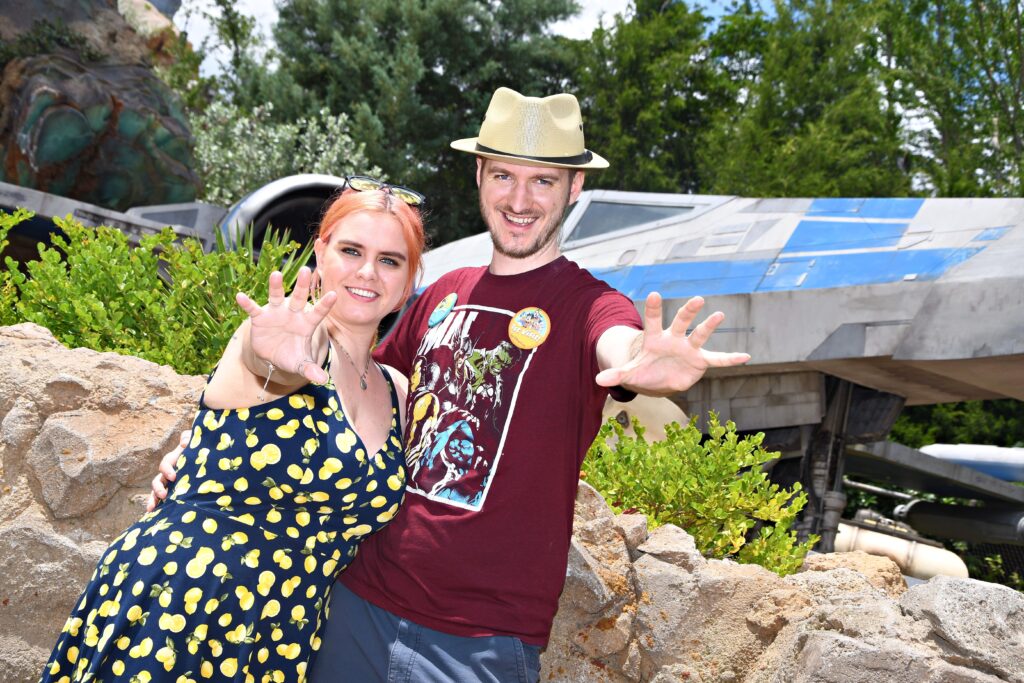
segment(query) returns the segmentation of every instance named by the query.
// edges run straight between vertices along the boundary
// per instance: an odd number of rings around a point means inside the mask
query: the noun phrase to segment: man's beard
[[[557,240],[565,215],[569,207],[569,193],[567,192],[565,200],[557,217],[549,222],[533,242],[517,247],[503,245],[496,235],[494,230],[489,229],[494,249],[497,253],[510,258],[526,259],[544,250],[553,240]],[[480,210],[486,221],[487,211],[481,196],[480,203]],[[516,213],[514,212],[504,212],[499,208],[497,213]]]

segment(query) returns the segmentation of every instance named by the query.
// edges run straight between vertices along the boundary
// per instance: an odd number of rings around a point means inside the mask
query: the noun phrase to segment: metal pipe
[[[847,487],[875,494],[907,501],[913,501],[915,497],[906,493],[894,491],[880,487],[864,483],[854,481],[844,476],[843,481],[843,485]]]

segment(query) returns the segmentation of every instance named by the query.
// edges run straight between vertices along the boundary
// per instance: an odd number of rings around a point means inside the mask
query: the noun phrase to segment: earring
[[[312,301],[314,305],[322,298],[322,284],[318,270],[314,270],[311,276],[310,287],[310,293]]]

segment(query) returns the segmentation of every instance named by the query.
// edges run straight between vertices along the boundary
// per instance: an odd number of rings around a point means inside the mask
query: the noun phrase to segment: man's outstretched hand
[[[190,429],[181,433],[178,447],[164,455],[159,466],[159,472],[151,482],[151,492],[147,501],[146,512],[152,512],[160,502],[165,499],[168,493],[168,485],[176,479],[175,467],[178,459],[184,449],[188,444],[192,433]]]
[[[662,329],[662,297],[657,293],[650,293],[646,299],[644,311],[644,329],[637,341],[639,348],[629,361],[617,367],[609,368],[596,375],[597,384],[608,387],[619,386],[647,395],[668,395],[689,389],[701,378],[709,367],[727,367],[743,364],[750,360],[750,354],[707,351],[703,347],[717,327],[724,319],[724,313],[714,312],[687,334],[688,330],[704,304],[702,297],[694,297],[678,310],[669,328]]]

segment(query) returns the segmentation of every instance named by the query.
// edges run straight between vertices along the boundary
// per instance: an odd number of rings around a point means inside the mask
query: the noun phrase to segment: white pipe
[[[903,574],[913,577],[926,580],[938,575],[962,578],[968,578],[968,569],[959,556],[945,549],[888,535],[848,524],[840,523],[835,543],[835,552],[847,552],[857,550],[873,555],[888,557],[899,566]]]

